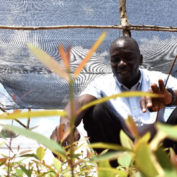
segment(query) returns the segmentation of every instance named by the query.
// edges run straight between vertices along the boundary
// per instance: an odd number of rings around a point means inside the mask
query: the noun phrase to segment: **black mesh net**
[[[69,44],[71,47],[71,70],[74,71],[83,58],[88,52],[90,48],[103,31],[103,29],[70,29],[25,31],[21,30],[10,30],[0,29],[0,72],[1,82],[11,96],[17,93],[17,99],[30,91],[32,91],[17,103],[22,108],[31,108],[35,109],[44,108],[63,108],[69,100],[69,88],[66,81],[53,73],[39,62],[29,50],[26,45],[27,42],[31,43],[45,51],[60,63],[62,63],[58,52],[58,45],[62,44],[66,50]],[[35,26],[33,27],[44,26],[73,25],[120,25],[119,4],[119,0],[99,0],[93,1],[85,0],[83,1],[71,0],[0,0],[0,25],[17,26]],[[152,70],[156,70],[168,73],[174,58],[177,53],[177,33],[165,32],[132,31],[132,37],[138,41],[142,53],[144,57],[144,62],[143,67]],[[176,26],[176,18],[177,14],[176,10],[177,4],[176,0],[167,1],[169,0],[160,1],[148,0],[149,1],[139,0],[135,1],[127,0],[127,11],[130,24],[137,24],[169,26]],[[111,72],[109,61],[109,48],[112,41],[122,35],[121,30],[108,29],[106,38],[99,48],[94,54],[82,72],[77,78],[74,85],[74,96],[77,97],[86,86],[95,78]],[[177,78],[176,72],[177,66],[176,64],[172,73]]]

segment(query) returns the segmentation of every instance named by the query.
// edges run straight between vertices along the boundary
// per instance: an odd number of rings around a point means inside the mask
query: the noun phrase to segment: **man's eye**
[[[114,63],[118,63],[119,61],[119,59],[111,59],[111,62]]]
[[[111,63],[115,65],[118,64],[118,61],[111,61]]]
[[[135,59],[132,57],[130,57],[125,59],[128,61],[131,61]]]

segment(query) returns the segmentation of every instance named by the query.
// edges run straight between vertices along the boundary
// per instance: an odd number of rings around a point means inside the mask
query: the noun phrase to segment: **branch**
[[[129,22],[128,21],[126,10],[126,0],[120,0],[119,5],[120,17],[121,21],[121,25],[124,27],[126,27],[121,31],[123,32],[123,36],[130,36],[131,38],[131,34],[130,29],[126,28],[130,26]]]
[[[146,31],[164,31],[173,32],[177,32],[177,27],[165,27],[161,26],[145,25],[132,25],[128,26],[116,25],[62,25],[60,26],[48,26],[38,27],[34,27],[28,26],[30,27],[18,26],[0,26],[0,29],[18,30],[50,30],[63,29],[78,28],[82,28],[99,29],[125,29],[125,28],[129,30]]]
[[[27,120],[27,124],[26,128],[29,129],[30,125],[29,127],[30,123],[30,116]],[[29,112],[31,112],[31,109],[28,109]]]
[[[26,125],[25,125],[17,119],[13,119],[20,124],[22,126],[27,129]]]
[[[27,128],[24,124],[17,119],[14,119],[15,121],[19,123],[19,124],[25,128]],[[9,114],[6,110],[1,107],[0,106],[0,110],[1,110],[6,113]]]

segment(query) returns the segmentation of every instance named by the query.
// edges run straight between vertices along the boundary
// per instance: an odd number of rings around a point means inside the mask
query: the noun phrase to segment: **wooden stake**
[[[121,24],[123,28],[122,33],[123,31],[123,36],[126,36],[131,37],[131,33],[129,29],[127,27],[131,26],[130,25],[128,21],[126,10],[126,0],[120,0],[119,3],[119,7],[121,22]]]

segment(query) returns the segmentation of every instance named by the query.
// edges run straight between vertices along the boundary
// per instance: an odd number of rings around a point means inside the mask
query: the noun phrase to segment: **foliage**
[[[11,157],[10,158],[10,164],[9,161],[9,157],[7,156],[3,156],[5,157],[0,159],[0,167],[1,175],[2,175],[6,176],[7,174],[8,168],[10,168],[10,172],[9,176],[20,177],[26,176],[30,177],[33,176],[50,177],[59,176],[66,177],[71,176],[70,158],[68,153],[64,158],[53,158],[53,164],[49,165],[45,162],[44,158],[46,153],[46,149],[44,147],[40,146],[36,151],[36,153],[33,153],[32,150],[21,151],[19,145],[17,153],[13,153]],[[88,175],[94,172],[95,164],[89,163],[89,161],[88,157],[83,158],[83,152],[78,153],[77,151],[75,154],[76,159],[74,164],[75,168],[74,173],[78,176],[85,176],[86,173]],[[30,157],[30,162],[26,164],[25,160]],[[93,152],[89,154],[92,156]]]
[[[175,127],[159,124],[156,125],[157,133],[153,140],[149,142],[150,138],[150,133],[145,134],[142,138],[139,134],[136,126],[131,117],[128,117],[126,121],[127,126],[134,137],[136,141],[132,141],[122,130],[120,134],[121,145],[101,143],[97,143],[86,145],[80,141],[78,142],[73,142],[74,121],[78,113],[91,106],[102,103],[111,99],[124,96],[128,97],[131,96],[144,96],[146,95],[154,97],[160,96],[153,94],[149,94],[142,92],[131,92],[123,93],[100,99],[83,106],[80,110],[74,113],[73,104],[73,93],[72,89],[74,80],[88,61],[91,56],[101,43],[107,34],[103,33],[90,50],[89,52],[75,71],[73,75],[70,72],[70,66],[69,61],[70,49],[69,47],[66,53],[61,45],[59,47],[59,51],[65,67],[65,69],[47,54],[29,43],[28,46],[38,59],[57,74],[67,80],[69,84],[70,90],[71,113],[72,113],[71,125],[69,133],[71,133],[71,145],[64,147],[54,141],[32,131],[10,125],[1,125],[3,128],[31,138],[37,141],[43,145],[38,148],[34,154],[30,150],[24,151],[20,151],[20,146],[18,147],[18,151],[8,156],[3,155],[3,158],[0,158],[0,170],[6,176],[40,176],[51,177],[58,176],[63,177],[76,176],[91,176],[108,177],[106,176],[114,177],[166,177],[173,177],[177,176],[177,172],[176,155],[172,149],[169,149],[169,154],[161,148],[161,142],[167,137],[177,141],[177,127]],[[17,110],[12,113],[5,113],[0,115],[0,119],[28,118],[37,117],[43,115],[49,116],[54,115],[66,116],[66,112],[50,110],[46,111],[21,113],[22,112]],[[45,147],[49,149],[57,155],[53,160],[53,165],[48,165],[44,160],[46,151]],[[111,168],[109,161],[116,159],[120,165],[116,168]],[[93,148],[101,148],[106,149],[99,155],[94,153]],[[86,156],[83,155],[83,151],[79,152],[77,150],[84,146],[86,150]],[[68,137],[68,131],[67,134],[60,134],[61,139]],[[24,162],[27,158],[31,158],[28,164]],[[62,132],[62,125],[60,128],[60,132]],[[10,146],[7,147],[11,150]]]
[[[17,136],[17,134],[13,132],[6,130],[8,129],[3,128],[2,130],[1,128],[0,134],[7,138],[13,137],[12,138],[18,137]]]

